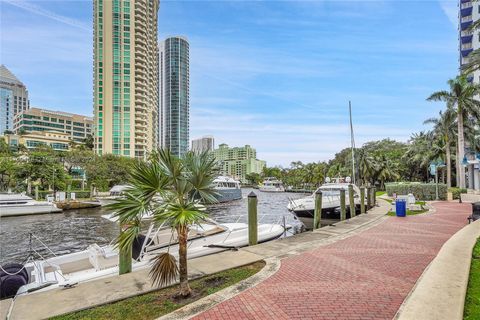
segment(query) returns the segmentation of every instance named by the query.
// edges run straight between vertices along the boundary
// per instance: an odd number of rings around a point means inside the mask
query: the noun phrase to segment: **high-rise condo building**
[[[265,161],[256,159],[256,150],[249,145],[245,145],[244,147],[235,147],[231,148],[226,144],[220,144],[218,149],[213,150],[214,159],[220,164],[220,175],[230,176],[241,181],[243,183],[248,183],[246,176],[251,173],[262,173],[263,169],[266,165]]]
[[[13,131],[14,117],[19,113],[29,108],[28,92],[26,86],[11,72],[2,64],[0,67],[0,136],[6,131]]]
[[[157,31],[159,0],[94,0],[94,108],[95,130],[95,151],[99,154],[105,154],[110,153],[132,157],[143,158],[158,145],[158,50]]]
[[[214,143],[214,137],[212,136],[204,136],[204,137],[197,139],[192,140],[192,144],[191,149],[193,152],[200,153],[207,151],[213,151],[215,146]]]
[[[469,56],[472,51],[480,48],[480,35],[469,29],[472,24],[480,18],[480,3],[476,2],[473,0],[460,0],[459,27],[459,53],[460,51],[459,59],[460,67],[462,68],[469,62]],[[470,75],[470,79],[480,84],[480,71],[476,71]]]
[[[480,19],[480,2],[473,0],[460,0],[459,11],[459,57],[460,69],[464,69],[465,65],[469,62],[471,52],[480,48],[480,33],[477,31],[469,30],[469,28],[472,24]],[[480,191],[480,156],[471,150],[467,142],[465,149],[465,157],[462,164],[466,169],[466,186],[470,189]],[[480,71],[478,70],[468,76],[469,80],[475,83],[480,83]]]
[[[160,105],[159,126],[161,129],[159,133],[160,146],[168,149],[174,154],[181,157],[188,151],[189,145],[189,42],[183,37],[171,37],[160,43]]]

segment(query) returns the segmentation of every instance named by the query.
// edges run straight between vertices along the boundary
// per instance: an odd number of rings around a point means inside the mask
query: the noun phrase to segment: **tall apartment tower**
[[[28,91],[25,85],[11,72],[2,64],[0,67],[0,136],[6,131],[13,131],[14,117],[18,114],[30,108],[29,107]]]
[[[461,71],[464,68],[465,64],[469,62],[469,56],[471,52],[480,48],[480,32],[469,30],[469,27],[476,21],[480,20],[480,2],[473,0],[460,0],[459,11],[459,62]],[[465,158],[463,164],[466,169],[466,187],[480,192],[480,164],[474,151],[470,147],[467,141],[465,148]],[[468,76],[469,80],[475,83],[480,83],[480,71],[478,70]]]
[[[460,68],[463,68],[465,64],[469,62],[469,56],[472,51],[480,48],[480,33],[469,30],[469,27],[480,18],[480,3],[472,0],[460,0],[459,25],[459,50],[460,54],[459,58]],[[480,71],[475,71],[469,78],[476,83],[480,83]]]
[[[192,143],[191,150],[196,153],[201,153],[207,151],[213,151],[215,146],[214,145],[214,137],[212,136],[204,136],[204,137],[197,139],[192,140]]]
[[[189,44],[186,38],[177,36],[168,38],[159,45],[160,55],[160,105],[159,126],[161,129],[159,133],[159,143],[161,147],[169,149],[173,154],[182,157],[189,150]]]
[[[95,150],[99,155],[109,153],[132,157],[143,158],[158,145],[158,47],[157,32],[159,0],[94,0],[94,108],[95,130]]]

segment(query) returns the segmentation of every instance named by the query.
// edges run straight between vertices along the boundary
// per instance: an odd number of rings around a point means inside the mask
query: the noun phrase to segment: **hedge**
[[[467,193],[467,189],[465,188],[452,187],[447,190],[452,193],[453,197],[453,199],[458,199],[460,198],[460,194],[465,193]]]
[[[411,192],[417,200],[422,200],[427,201],[436,199],[436,185],[431,183],[413,183],[401,182],[399,183],[389,183],[385,185],[387,194],[392,197],[394,193],[397,195],[407,195]],[[446,200],[447,196],[447,184],[438,184],[439,196],[439,200]]]

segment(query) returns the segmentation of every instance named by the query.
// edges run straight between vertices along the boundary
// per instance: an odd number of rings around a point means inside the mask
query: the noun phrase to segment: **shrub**
[[[401,182],[399,183],[389,183],[385,185],[387,194],[392,197],[394,193],[398,195],[406,195],[410,193],[414,195],[417,200],[435,200],[436,196],[436,184],[416,183]],[[447,188],[446,184],[438,184],[439,196],[439,200],[446,200],[447,192]]]
[[[465,188],[452,187],[447,190],[452,193],[453,197],[453,199],[458,199],[460,198],[460,194],[465,193],[467,193],[467,189]]]

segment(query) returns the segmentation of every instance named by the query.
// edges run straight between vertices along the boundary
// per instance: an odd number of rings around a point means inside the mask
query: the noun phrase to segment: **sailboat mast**
[[[351,146],[352,166],[352,183],[355,184],[356,182],[356,178],[355,180],[356,175],[355,170],[355,157],[354,152],[355,144],[353,128],[352,116],[351,101],[349,101],[349,111],[350,121],[351,141]]]

